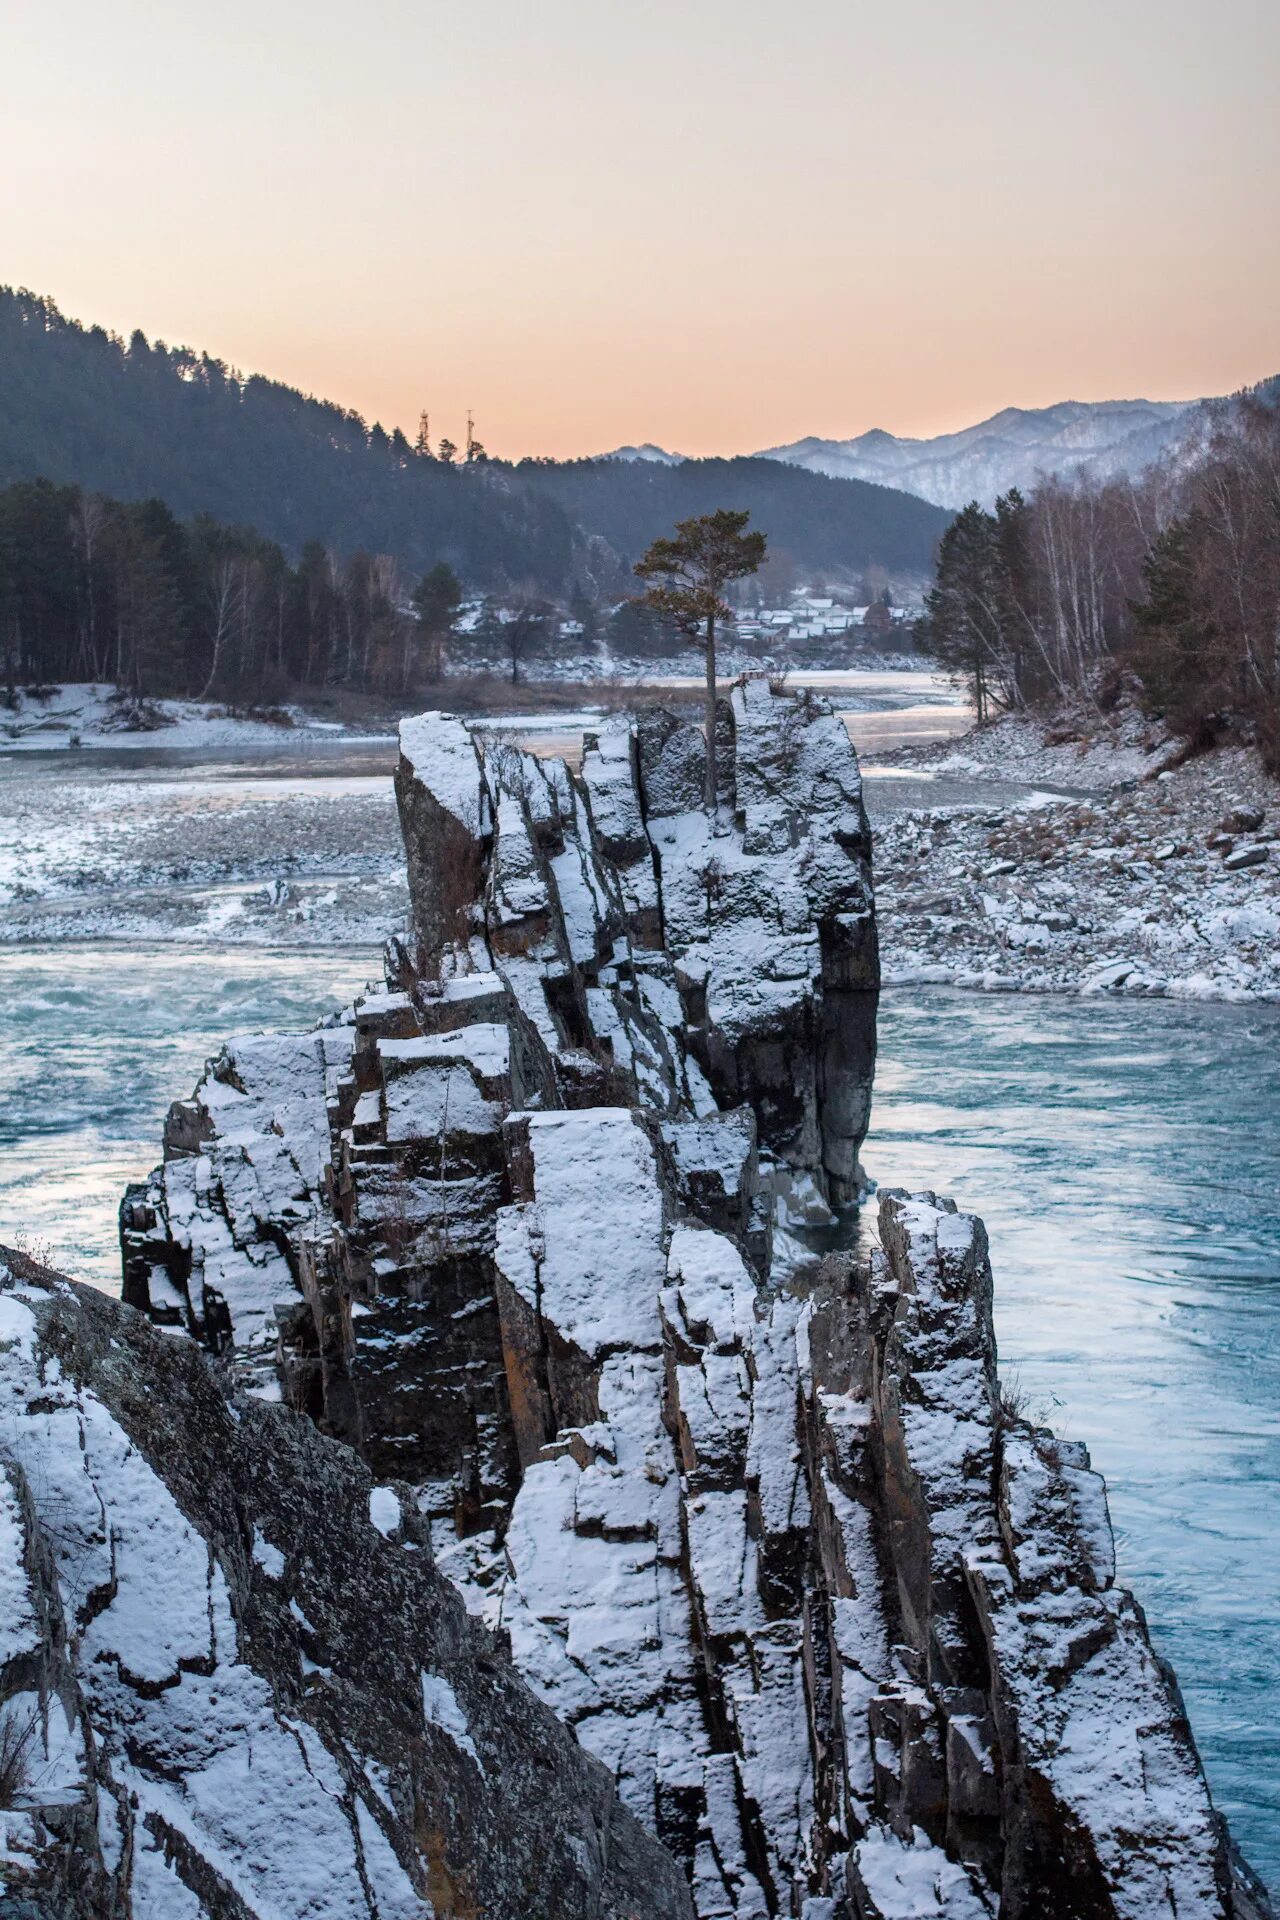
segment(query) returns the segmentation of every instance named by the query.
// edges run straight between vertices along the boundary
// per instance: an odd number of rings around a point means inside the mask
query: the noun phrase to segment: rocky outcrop
[[[504,1651],[436,1570],[408,1488],[375,1484],[356,1454],[285,1410],[234,1397],[189,1341],[173,1339],[99,1296],[8,1254],[0,1262],[0,1732],[0,1910],[50,1920],[428,1920],[433,1916],[582,1916],[584,1920],[667,1920],[690,1907],[678,1867],[620,1805],[613,1782],[517,1678]]]
[[[661,713],[587,737],[580,773],[481,742],[448,715],[406,722],[398,780],[416,919],[412,943],[389,949],[387,989],[366,994],[342,1024],[294,1041],[298,1088],[269,1043],[234,1043],[169,1125],[165,1164],[123,1209],[127,1297],[200,1340],[255,1397],[282,1398],[353,1448],[432,1540],[436,1558],[536,1692],[616,1778],[623,1801],[684,1869],[699,1920],[983,1915],[1225,1920],[1261,1912],[1213,1811],[1184,1714],[1131,1598],[1115,1586],[1105,1495],[1083,1452],[1021,1421],[999,1396],[983,1229],[932,1196],[885,1195],[874,1240],[833,1213],[856,1193],[874,1047],[875,932],[858,770],[844,730],[824,706],[753,683],[737,689],[721,713],[726,801],[714,820],[700,809],[702,736]]]
[[[1261,1912],[1212,1807],[1177,1689],[1153,1652],[1134,1597],[1117,1586],[1105,1490],[1083,1449],[1019,1418],[1000,1396],[991,1319],[991,1276],[982,1224],[929,1195],[887,1195],[880,1201],[880,1242],[867,1271],[868,1426],[873,1507],[879,1516],[895,1645],[869,1706],[875,1821],[852,1850],[854,1895],[874,1914],[890,1859],[894,1875],[919,1876],[927,1843],[969,1866],[979,1895],[998,1888],[1000,1916],[1134,1916]],[[898,1866],[890,1835],[910,1864]]]
[[[738,751],[722,755],[733,803],[713,822],[701,810],[701,733],[659,713],[588,736],[580,777],[509,748],[484,749],[459,720],[439,713],[404,722],[397,780],[414,908],[413,951],[394,951],[388,990],[367,994],[344,1021],[309,1035],[233,1041],[166,1124],[164,1167],[127,1195],[121,1212],[125,1299],[233,1356],[238,1370],[359,1447],[376,1471],[436,1486],[435,1502],[468,1536],[504,1523],[519,1471],[498,1305],[497,1218],[514,1193],[503,1119],[510,1112],[621,1104],[645,1115],[676,1185],[710,1223],[746,1235],[758,1265],[767,1266],[774,1216],[824,1221],[856,1192],[874,1054],[876,962],[868,835],[855,756],[842,725],[822,703],[778,695],[760,681],[736,690],[724,720]]]

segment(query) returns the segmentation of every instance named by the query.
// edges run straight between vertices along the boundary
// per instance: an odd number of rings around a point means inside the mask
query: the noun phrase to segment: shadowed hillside
[[[620,554],[631,560],[678,519],[713,511],[721,503],[749,509],[754,523],[768,530],[770,545],[817,569],[885,567],[898,572],[928,570],[935,546],[953,515],[909,494],[858,480],[836,480],[796,468],[780,468],[789,478],[779,485],[779,461],[751,458],[684,460],[674,464],[610,458],[567,462],[523,462],[515,469],[563,508],[580,525],[602,536]]]

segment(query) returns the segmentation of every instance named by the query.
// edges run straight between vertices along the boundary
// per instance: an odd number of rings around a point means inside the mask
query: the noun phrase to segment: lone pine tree
[[[704,804],[710,814],[717,808],[716,741],[716,666],[715,645],[717,621],[733,618],[723,594],[729,583],[755,573],[766,557],[766,536],[760,531],[747,532],[748,511],[721,510],[677,523],[674,537],[657,538],[634,568],[637,575],[650,583],[642,598],[645,605],[673,621],[682,632],[698,637],[704,646],[706,677],[705,704],[706,742]]]

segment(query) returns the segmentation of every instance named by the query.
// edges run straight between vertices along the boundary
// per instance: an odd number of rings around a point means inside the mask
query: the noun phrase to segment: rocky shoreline
[[[1280,999],[1280,786],[1249,748],[1225,746],[1189,760],[1130,712],[1106,726],[1007,719],[946,744],[885,755],[886,763],[919,776],[965,776],[1042,787],[1037,794],[994,805],[923,808],[895,816],[876,834],[877,893],[886,984],[939,983],[995,991],[1138,994],[1228,1001]]]
[[[305,946],[381,943],[388,928],[401,924],[407,909],[402,849],[389,780],[365,770],[365,760],[324,754],[273,775],[251,763],[219,764],[216,757],[198,770],[166,766],[102,767],[83,755],[61,764],[18,755],[0,764],[0,946],[86,940],[134,940],[184,944]]]
[[[440,1916],[852,1920],[1257,1920],[1271,1911],[1213,1808],[1180,1699],[1116,1573],[1105,1492],[1083,1449],[1029,1423],[998,1379],[983,1225],[930,1193],[882,1195],[874,1233],[853,1230],[876,1041],[877,931],[858,766],[843,725],[824,703],[751,681],[721,707],[719,816],[701,811],[701,733],[658,710],[588,735],[580,774],[491,742],[440,713],[404,723],[397,783],[415,938],[388,946],[387,985],[314,1033],[234,1042],[168,1119],[164,1162],[121,1206],[126,1306],[87,1302],[67,1283],[11,1258],[0,1295],[13,1522],[0,1568],[22,1624],[0,1656],[0,1701],[27,1700],[33,1743],[0,1821],[39,1920],[335,1920]]]

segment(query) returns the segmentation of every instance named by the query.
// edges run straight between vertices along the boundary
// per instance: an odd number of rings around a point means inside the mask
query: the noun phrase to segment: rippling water
[[[1280,1122],[1280,1010],[966,994],[942,989],[902,989],[882,996],[875,1107],[863,1163],[881,1185],[930,1186],[985,1217],[991,1241],[1002,1368],[1016,1368],[1032,1412],[1087,1443],[1108,1481],[1122,1573],[1144,1603],[1158,1649],[1175,1665],[1217,1801],[1257,1871],[1280,1886]]]
[[[170,1101],[189,1094],[208,1059],[232,1032],[308,1027],[381,971],[377,951],[217,951],[108,944],[0,951],[0,1240],[47,1248],[53,1263],[114,1293],[120,1284],[115,1215],[125,1182],[147,1172],[160,1157],[162,1123]]]

